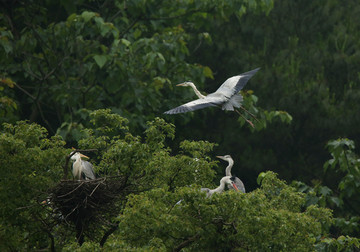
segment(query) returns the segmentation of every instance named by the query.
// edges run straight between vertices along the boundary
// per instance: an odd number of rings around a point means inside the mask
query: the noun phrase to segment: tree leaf
[[[107,56],[103,55],[97,55],[93,56],[93,57],[98,66],[101,68],[104,66],[107,61]]]
[[[211,69],[207,66],[203,67],[203,72],[206,78],[207,77],[213,79],[214,79],[213,73]]]
[[[84,11],[81,15],[81,17],[85,20],[83,21],[88,22],[92,17],[96,16],[96,13],[87,11]]]

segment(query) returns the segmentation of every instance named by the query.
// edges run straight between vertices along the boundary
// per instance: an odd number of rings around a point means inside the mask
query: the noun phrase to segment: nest
[[[102,239],[107,238],[106,233],[117,229],[117,223],[111,222],[112,218],[118,215],[125,202],[126,195],[129,193],[129,185],[127,185],[127,177],[106,177],[93,180],[63,180],[50,190],[50,196],[49,201],[55,211],[61,216],[61,220],[74,225],[76,230],[76,238],[81,245],[84,240],[84,235],[93,240],[98,240],[98,237],[93,237],[99,233],[97,229],[102,228],[105,233]]]

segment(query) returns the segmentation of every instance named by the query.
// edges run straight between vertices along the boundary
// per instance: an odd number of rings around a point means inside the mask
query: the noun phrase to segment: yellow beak
[[[86,158],[89,159],[89,157],[80,153],[80,155],[82,158]]]

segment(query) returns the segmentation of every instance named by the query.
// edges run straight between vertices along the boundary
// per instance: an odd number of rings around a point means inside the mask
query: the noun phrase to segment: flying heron
[[[233,166],[234,162],[231,156],[230,155],[227,155],[223,156],[216,156],[216,157],[226,161],[228,162],[228,166],[226,167],[225,174],[227,176],[232,176],[231,171],[231,170]],[[238,189],[240,191],[244,193],[245,193],[245,188],[243,183],[238,177],[234,176],[231,178],[234,178],[234,183]],[[234,187],[228,185],[229,190],[230,189],[234,189]]]
[[[90,162],[86,161],[84,161],[80,158],[90,158],[78,152],[77,152],[71,156],[71,160],[75,161],[73,164],[73,170],[72,170],[74,178],[79,180],[83,179],[88,180],[95,179],[95,176],[93,166]]]
[[[243,99],[242,95],[238,93],[246,84],[248,81],[260,68],[255,69],[227,79],[215,92],[205,96],[200,93],[193,82],[186,82],[176,85],[179,86],[188,86],[192,87],[195,93],[199,99],[189,102],[168,111],[164,112],[164,114],[173,114],[184,113],[212,106],[217,106],[222,108],[222,110],[235,111],[245,120],[253,127],[254,127],[253,123],[244,117],[236,108],[241,108],[246,111],[250,115],[255,118],[255,116],[241,106]]]

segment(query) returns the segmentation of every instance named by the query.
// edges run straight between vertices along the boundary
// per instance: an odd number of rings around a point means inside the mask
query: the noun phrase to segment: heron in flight
[[[77,152],[71,156],[71,160],[75,161],[74,162],[73,164],[73,168],[72,172],[75,179],[82,180],[80,179],[90,180],[95,179],[95,175],[94,171],[93,166],[90,162],[86,161],[84,161],[80,158],[90,158],[78,152]]]
[[[213,189],[205,188],[201,188],[201,191],[205,191],[207,197],[211,197],[214,193],[221,193],[223,192],[225,188],[225,184],[229,187],[227,188],[231,188],[237,191],[238,191],[238,189],[235,183],[235,177],[228,176],[224,176],[220,181],[220,185],[217,188]]]
[[[231,156],[230,155],[227,155],[223,156],[216,156],[216,157],[226,161],[228,162],[228,166],[226,167],[225,174],[227,176],[232,176],[230,177],[234,178],[234,183],[238,189],[238,191],[240,191],[243,193],[245,193],[245,188],[243,183],[238,177],[234,176],[231,175],[231,170],[233,166],[234,162]],[[228,185],[229,190],[230,189],[234,189],[234,187]]]
[[[179,86],[188,86],[192,87],[195,93],[199,99],[189,102],[168,111],[164,112],[164,114],[173,114],[184,113],[212,106],[217,106],[222,108],[222,110],[235,111],[245,120],[253,127],[254,127],[253,123],[244,117],[236,108],[241,108],[246,111],[250,115],[255,118],[255,116],[241,106],[243,99],[242,95],[238,93],[246,84],[248,81],[260,68],[255,69],[227,79],[215,92],[205,96],[200,93],[193,82],[186,82],[176,85]]]

